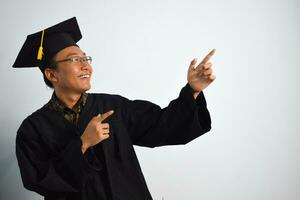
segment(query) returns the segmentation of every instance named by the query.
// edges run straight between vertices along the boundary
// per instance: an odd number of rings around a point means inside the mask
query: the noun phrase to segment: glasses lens
[[[86,56],[84,59],[84,61],[88,62],[90,65],[92,63],[92,59],[91,56]]]
[[[75,63],[76,62],[80,62],[81,60],[81,58],[77,56],[69,58],[70,62]]]

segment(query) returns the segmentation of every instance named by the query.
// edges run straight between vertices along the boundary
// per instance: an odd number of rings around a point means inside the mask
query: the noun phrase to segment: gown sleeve
[[[79,137],[73,137],[57,155],[53,156],[47,148],[45,143],[41,138],[31,120],[25,119],[17,132],[16,143],[16,154],[19,166],[24,187],[32,191],[34,191],[44,196],[61,195],[72,192],[78,192],[84,185],[88,177],[93,175],[99,169],[91,165],[81,151],[81,141]]]
[[[166,145],[172,145],[185,144],[207,132],[211,129],[211,119],[203,92],[201,92],[194,100],[193,94],[193,90],[188,83],[182,89],[178,98],[170,102],[168,106],[162,109],[157,105],[147,101],[139,100],[131,100],[125,99],[124,102],[126,109],[126,118],[130,136],[133,144],[141,146],[154,147]]]

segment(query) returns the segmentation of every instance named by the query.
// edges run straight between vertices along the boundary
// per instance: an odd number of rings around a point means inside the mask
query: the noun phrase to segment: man
[[[129,200],[147,200],[152,198],[149,192],[135,153],[133,145],[152,147],[167,145],[185,144],[211,129],[211,121],[204,96],[203,91],[215,78],[212,69],[212,64],[208,62],[214,51],[210,52],[200,64],[196,64],[197,60],[193,59],[188,70],[187,78],[188,82],[182,89],[178,98],[170,102],[167,107],[162,109],[157,105],[147,101],[139,100],[129,100],[124,97],[116,95],[85,93],[91,88],[90,81],[93,71],[91,65],[92,59],[83,52],[76,43],[82,38],[75,16],[74,17],[37,33],[28,36],[15,62],[13,67],[39,67],[43,74],[46,84],[54,89],[53,95],[49,102],[26,118],[18,130],[16,140],[16,153],[24,187],[43,195],[46,200],[94,200],[98,199]]]

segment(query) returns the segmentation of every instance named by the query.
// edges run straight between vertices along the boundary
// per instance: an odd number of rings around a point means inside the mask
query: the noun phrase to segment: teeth
[[[89,78],[91,76],[87,74],[85,75],[78,76],[81,78]]]

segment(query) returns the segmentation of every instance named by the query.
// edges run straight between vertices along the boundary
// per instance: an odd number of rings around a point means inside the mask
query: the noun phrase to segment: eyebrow
[[[75,53],[70,53],[68,54],[67,54],[66,58],[67,58],[71,56],[76,55],[77,56],[79,54]],[[83,53],[84,57],[86,54],[84,51]]]

